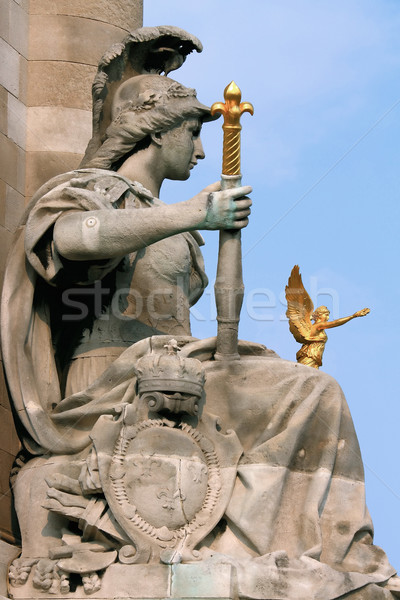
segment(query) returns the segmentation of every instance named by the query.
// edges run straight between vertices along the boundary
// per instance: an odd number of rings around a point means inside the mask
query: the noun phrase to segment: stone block
[[[32,4],[33,3],[29,1],[31,0],[14,0],[14,2],[20,6],[28,13],[30,12],[30,4]]]
[[[69,152],[59,153],[46,151],[44,152],[31,152],[27,153],[27,163],[26,168],[27,182],[26,195],[29,199],[35,193],[40,186],[53,177],[61,173],[69,171],[78,167],[82,158],[82,154],[67,153]]]
[[[1,85],[18,98],[19,91],[20,56],[21,55],[4,40],[0,38],[0,54],[1,58],[0,63],[0,85]]]
[[[133,565],[113,564],[107,568],[102,578],[101,589],[91,594],[89,598],[105,600],[111,599],[116,600],[130,599],[135,600],[154,600],[170,598],[171,567],[159,564],[143,564]],[[43,592],[32,587],[28,591],[22,586],[13,588],[13,599],[26,600],[36,598],[46,598],[58,600],[61,596]],[[68,598],[72,600],[83,600],[85,595],[81,587],[69,593]]]
[[[9,138],[15,142],[20,148],[25,149],[26,143],[26,122],[27,114],[25,105],[11,94],[9,94],[7,106],[7,110],[8,130],[7,134]]]
[[[92,107],[91,86],[96,70],[94,66],[82,64],[59,61],[30,61],[29,66],[29,87],[27,95],[27,106],[61,106],[86,110],[91,111]]]
[[[157,599],[168,598],[170,595],[170,583],[171,569],[169,566],[160,564],[154,565],[147,564],[129,565],[113,564],[106,571],[103,578],[101,590],[92,595],[92,597],[99,598],[116,598],[120,599],[124,598],[141,599]]]
[[[11,140],[4,135],[0,133],[0,178],[12,187],[21,193],[24,193],[25,185],[25,161],[25,151],[20,148]]]
[[[131,31],[142,26],[143,18],[143,0],[87,0],[84,3],[80,0],[36,0],[31,3],[30,13],[40,15],[66,15],[84,17],[106,22],[119,27],[127,31]]]
[[[6,187],[7,187],[6,183],[2,180],[0,180],[0,226],[3,227],[5,226],[5,222],[6,198]],[[2,257],[3,263],[5,258],[6,257]]]
[[[12,0],[3,0],[0,4],[0,38],[8,43],[9,39],[9,5]]]
[[[4,135],[0,135],[0,178],[7,183],[15,182],[17,175],[17,171],[16,162],[18,158],[17,148],[15,144]]]
[[[233,566],[226,564],[213,565],[206,562],[201,562],[190,564],[180,564],[172,566],[171,598],[187,599],[204,598],[211,599],[217,598],[224,599],[230,599],[234,597],[233,583],[234,579],[233,574]]]
[[[7,135],[7,112],[8,94],[7,90],[2,86],[0,86],[0,132]]]
[[[28,57],[28,15],[24,8],[13,0],[9,1],[9,44],[25,57]]]
[[[27,105],[27,101],[28,79],[28,66],[31,62],[28,63],[27,59],[20,55],[20,62],[19,85],[19,93],[18,97],[20,101]]]
[[[5,214],[5,221],[4,225],[9,231],[14,232],[18,225],[25,208],[25,197],[11,187],[7,185],[6,191]]]
[[[69,152],[77,154],[83,154],[91,136],[92,124],[92,117],[91,112],[73,108],[55,107],[28,107],[27,112],[27,138],[26,147],[27,151],[40,151]]]
[[[105,23],[91,19],[59,15],[31,15],[30,30],[30,43],[29,52],[30,60],[58,60],[89,64],[97,66],[99,60],[104,53],[113,43],[121,41],[121,29]]]

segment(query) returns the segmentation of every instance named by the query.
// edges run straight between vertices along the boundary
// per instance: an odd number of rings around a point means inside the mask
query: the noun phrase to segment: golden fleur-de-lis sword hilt
[[[224,90],[224,95],[225,103],[219,102],[214,103],[211,107],[211,115],[218,113],[222,114],[224,118],[224,123],[222,127],[224,132],[223,147],[223,159],[222,174],[227,175],[240,175],[240,132],[242,128],[240,124],[240,117],[244,112],[248,112],[253,115],[254,111],[252,104],[247,102],[241,102],[241,91],[233,80]]]

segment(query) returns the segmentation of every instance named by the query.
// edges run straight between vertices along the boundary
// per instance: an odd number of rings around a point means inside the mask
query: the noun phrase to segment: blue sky
[[[293,360],[298,347],[288,330],[282,293],[293,265],[299,263],[304,283],[316,305],[326,304],[334,317],[346,316],[368,305],[371,314],[330,332],[322,369],[338,380],[347,396],[360,442],[366,473],[367,501],[375,526],[375,542],[386,550],[393,565],[400,570],[400,494],[399,465],[400,401],[397,387],[399,351],[398,311],[400,295],[398,280],[400,172],[400,3],[396,0],[340,0],[334,3],[322,0],[255,0],[245,3],[234,0],[202,0],[201,4],[182,0],[144,0],[144,25],[177,25],[198,36],[205,47],[202,54],[190,55],[182,68],[170,76],[197,90],[200,100],[209,104],[223,99],[224,88],[233,78],[242,90],[244,100],[254,103],[255,114],[242,117],[242,181],[253,186],[253,212],[250,224],[243,234],[244,275],[246,296],[241,318],[240,337],[266,344],[283,358]],[[184,200],[220,177],[222,139],[221,120],[204,126],[203,142],[207,156],[185,184],[168,182],[160,195],[167,203]],[[200,338],[215,335],[216,326],[211,285],[193,312],[192,333]],[[217,232],[206,232],[205,261],[211,283],[215,276],[218,242]]]

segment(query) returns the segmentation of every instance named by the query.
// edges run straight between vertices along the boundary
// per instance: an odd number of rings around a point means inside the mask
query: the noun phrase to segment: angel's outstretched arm
[[[346,323],[355,318],[364,316],[371,311],[367,308],[358,311],[350,316],[342,318],[329,322],[316,323],[316,328],[319,330],[332,328],[340,326]]]

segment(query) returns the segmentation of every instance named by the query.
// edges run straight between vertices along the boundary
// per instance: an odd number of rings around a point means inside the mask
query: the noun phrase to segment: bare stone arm
[[[209,186],[191,199],[177,204],[130,210],[71,212],[60,218],[54,227],[54,242],[59,253],[66,258],[72,260],[84,260],[103,259],[123,256],[170,236],[186,231],[201,229],[209,230],[228,229],[239,229],[247,226],[251,202],[249,198],[243,197],[252,191],[252,187],[246,186],[229,190],[219,191],[220,184],[216,183]]]

